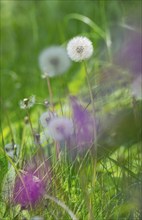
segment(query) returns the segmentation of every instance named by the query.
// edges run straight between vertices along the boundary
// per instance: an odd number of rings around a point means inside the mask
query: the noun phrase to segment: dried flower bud
[[[25,116],[24,121],[25,124],[29,124],[29,120],[28,116]]]
[[[23,98],[25,99],[21,100],[19,104],[20,104],[20,108],[23,109],[28,109],[32,107],[35,103],[35,96],[32,96],[28,98]]]
[[[19,145],[11,143],[7,143],[9,144],[6,144],[4,148],[7,155],[13,159],[14,159],[14,156],[17,156],[19,153]]]

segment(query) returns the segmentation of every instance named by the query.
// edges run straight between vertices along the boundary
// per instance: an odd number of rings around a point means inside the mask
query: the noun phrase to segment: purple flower
[[[45,160],[43,163],[38,165],[38,166],[32,163],[29,167],[25,168],[21,175],[16,178],[13,194],[13,197],[14,203],[19,204],[24,208],[28,208],[30,206],[34,207],[38,202],[42,199],[45,192],[47,183],[49,183],[50,178],[50,174],[48,166]]]
[[[142,76],[140,75],[135,79],[134,79],[131,85],[131,87],[132,95],[138,100],[142,100]]]
[[[130,70],[132,73],[136,74],[140,74],[142,71],[141,53],[142,49],[142,38],[141,33],[132,33],[129,35],[127,34],[123,44],[119,51],[118,55],[117,60],[116,62],[121,66],[125,68]]]
[[[75,141],[76,147],[80,150],[84,150],[82,149],[87,148],[92,145],[95,137],[94,136],[95,122],[93,116],[76,101],[78,100],[74,97],[71,97],[71,103],[73,111],[73,118],[75,129]]]

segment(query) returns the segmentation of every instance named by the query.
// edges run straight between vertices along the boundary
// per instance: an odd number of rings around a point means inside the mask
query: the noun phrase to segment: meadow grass
[[[141,189],[142,173],[142,158],[141,137],[142,111],[141,100],[132,96],[130,86],[132,78],[130,68],[124,68],[115,61],[119,49],[123,47],[123,40],[134,32],[140,34],[141,14],[141,1],[86,1],[13,1],[1,0],[1,7],[1,130],[0,165],[0,219],[9,220],[30,219],[34,216],[41,216],[46,220],[68,220],[72,219],[85,220],[140,220],[142,216],[142,193]],[[44,102],[50,99],[49,88],[46,80],[41,78],[41,72],[38,62],[38,57],[42,49],[54,45],[66,46],[69,40],[76,35],[88,37],[92,41],[94,49],[94,55],[86,62],[88,74],[87,81],[83,63],[73,63],[66,74],[49,79],[52,91],[54,108],[58,115],[68,117],[72,114],[69,98],[70,95],[76,96],[81,101],[83,108],[96,114],[97,122],[97,143],[80,154],[77,148],[74,154],[68,150],[67,145],[61,144],[60,155],[57,154],[57,143],[50,139],[44,142],[41,146],[35,142],[35,133],[40,134],[44,131],[39,122],[40,115],[47,110]],[[13,188],[16,176],[22,179],[22,173],[26,164],[30,163],[38,155],[38,162],[44,163],[44,158],[49,161],[50,179],[49,187],[40,202],[34,207],[22,208],[19,204],[15,204],[10,195]],[[18,144],[20,150],[19,155],[13,159],[6,154],[5,145],[12,142]],[[27,111],[20,108],[19,101],[32,95],[36,97],[35,105]],[[94,100],[94,112],[91,104]],[[90,100],[89,89],[92,96]],[[88,89],[88,80],[90,88]]]

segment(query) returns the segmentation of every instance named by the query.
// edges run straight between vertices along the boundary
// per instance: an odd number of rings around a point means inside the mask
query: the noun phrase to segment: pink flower
[[[42,199],[44,195],[46,190],[46,186],[50,179],[50,173],[48,165],[46,161],[45,160],[42,164],[32,163],[31,165],[24,169],[24,170],[20,176],[17,176],[15,183],[13,194],[13,197],[14,203],[19,204],[24,208],[28,208],[30,206],[35,206]]]

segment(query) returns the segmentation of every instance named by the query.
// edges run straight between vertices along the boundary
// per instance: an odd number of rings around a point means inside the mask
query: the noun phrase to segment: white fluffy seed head
[[[19,104],[21,109],[28,109],[32,107],[35,103],[36,99],[35,101],[35,97],[33,94],[32,96],[28,98],[24,98],[23,100],[20,100]]]
[[[68,55],[72,61],[78,62],[84,60],[85,60],[91,57],[93,53],[93,47],[92,43],[87,37],[77,36],[70,40],[67,46],[67,51]]]
[[[62,74],[69,68],[71,63],[67,55],[66,49],[60,46],[53,46],[46,49],[45,49],[40,53],[39,58],[39,65],[41,70],[43,74],[43,77],[48,77],[46,76],[53,77]]]
[[[61,118],[54,118],[49,122],[48,129],[48,135],[53,139],[56,141],[60,141],[64,140],[68,138],[72,135],[74,130],[73,125],[72,119],[71,121],[70,119],[63,117],[59,117]]]
[[[42,113],[42,115],[41,115],[39,120],[42,126],[45,128],[47,127],[50,121],[53,117],[56,117],[56,114],[53,112],[50,111]]]
[[[4,148],[6,153],[9,157],[14,158],[15,154],[18,155],[19,153],[19,146],[15,144],[14,145],[11,143],[7,143],[9,144],[6,144]]]

